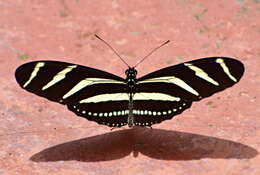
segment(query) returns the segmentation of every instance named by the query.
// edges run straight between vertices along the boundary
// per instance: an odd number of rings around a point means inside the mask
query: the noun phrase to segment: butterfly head
[[[125,74],[128,80],[129,79],[136,79],[137,71],[134,67],[131,68],[130,66],[125,72]]]

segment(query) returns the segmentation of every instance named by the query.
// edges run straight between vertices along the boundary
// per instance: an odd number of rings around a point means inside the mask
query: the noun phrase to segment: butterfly
[[[225,57],[207,57],[167,67],[148,74],[137,79],[137,71],[135,67],[130,67],[125,71],[126,79],[101,70],[76,64],[56,61],[35,61],[26,63],[20,66],[16,69],[15,76],[18,83],[22,88],[30,92],[47,99],[67,106],[69,110],[79,116],[109,127],[121,127],[125,125],[132,126],[149,126],[170,119],[191,107],[192,102],[198,101],[234,85],[240,80],[244,72],[244,68],[243,63],[236,59]]]

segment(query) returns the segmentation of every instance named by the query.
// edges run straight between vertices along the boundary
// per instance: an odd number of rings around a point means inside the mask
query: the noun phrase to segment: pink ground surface
[[[221,0],[217,1],[207,0],[200,1],[190,0],[155,1],[151,0],[145,1],[134,0],[130,1],[116,0],[93,1],[89,0],[47,0],[43,1],[25,0],[1,0],[0,5],[0,64],[0,174],[63,174],[76,175],[80,174],[125,175],[157,174],[186,175],[238,175],[242,174],[251,175],[260,175],[260,159],[259,155],[260,145],[260,43],[260,0]],[[244,63],[246,70],[242,80],[235,86],[193,105],[190,109],[170,120],[154,126],[153,130],[146,128],[136,128],[132,129],[124,128],[111,131],[108,127],[99,125],[76,116],[61,105],[51,102],[22,90],[15,81],[14,72],[19,65],[29,61],[36,60],[49,59],[76,63],[104,70],[122,76],[126,67],[105,45],[95,38],[92,34],[98,34],[116,48],[129,64],[133,65],[152,49],[168,39],[172,42],[155,53],[148,59],[138,66],[139,76],[163,67],[202,57],[213,56],[225,56],[238,58]]]

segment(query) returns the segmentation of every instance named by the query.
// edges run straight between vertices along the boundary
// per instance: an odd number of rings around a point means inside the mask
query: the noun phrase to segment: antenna
[[[95,37],[97,38],[107,45],[119,58],[130,68],[130,67],[124,60],[117,52],[115,49],[104,40],[97,35],[95,33]]]
[[[140,60],[134,67],[135,68],[136,67],[141,63],[148,57],[157,50],[163,46],[169,43],[171,41],[169,40],[166,41],[162,44],[159,46],[155,48],[149,53],[144,57],[142,57],[144,58]]]
[[[104,40],[102,38],[95,34],[94,36],[100,40],[110,48],[122,61],[125,65],[126,64],[130,69],[130,67],[123,58],[119,55],[115,49]],[[148,57],[157,50],[163,46],[169,43],[171,41],[169,40],[166,41],[162,44],[159,46],[155,48],[149,53],[138,62],[133,68],[137,67],[137,66],[141,63]]]

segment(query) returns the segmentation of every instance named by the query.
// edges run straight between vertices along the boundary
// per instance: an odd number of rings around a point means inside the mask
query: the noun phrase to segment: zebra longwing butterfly
[[[135,67],[130,67],[125,71],[126,79],[122,78],[113,74],[92,68],[70,63],[54,61],[35,61],[24,64],[17,68],[15,75],[17,81],[21,87],[30,92],[66,106],[77,115],[98,123],[112,127],[120,127],[126,125],[131,126],[135,125],[142,126],[149,126],[170,119],[174,116],[181,113],[186,109],[190,107],[193,101],[198,101],[215,93],[232,86],[239,81],[244,72],[244,67],[242,63],[236,59],[224,57],[211,57],[191,61],[176,65],[164,68],[146,75],[140,78],[136,78],[137,72]]]

